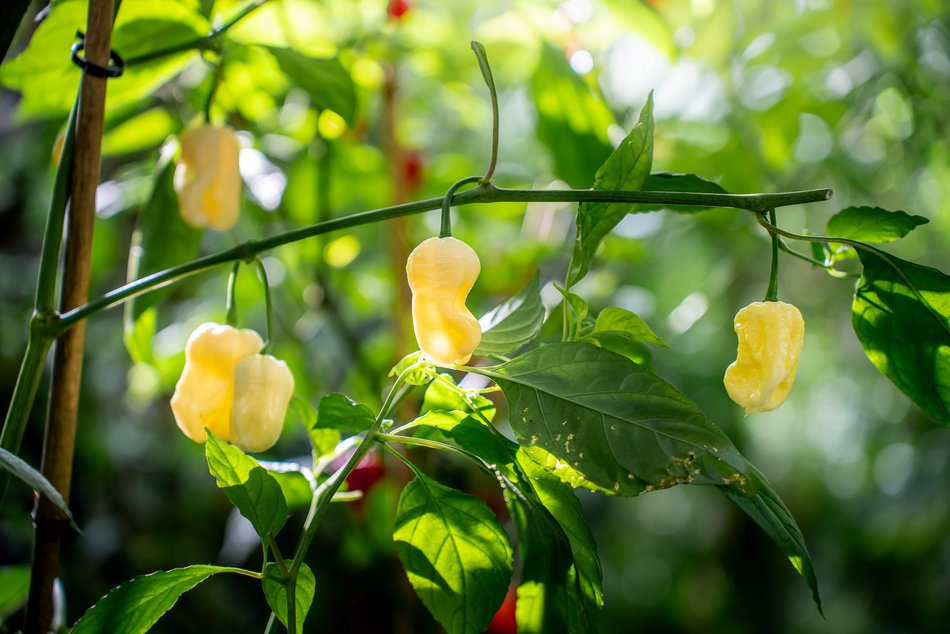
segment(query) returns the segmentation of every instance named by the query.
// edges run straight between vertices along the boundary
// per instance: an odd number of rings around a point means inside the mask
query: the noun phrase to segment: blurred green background
[[[129,244],[164,142],[198,116],[208,92],[213,61],[225,60],[212,115],[242,131],[246,207],[235,230],[201,237],[202,253],[351,212],[442,194],[455,179],[482,172],[489,155],[490,108],[469,40],[485,43],[500,91],[501,147],[496,182],[507,187],[590,187],[596,170],[654,89],[656,124],[654,171],[697,173],[736,193],[832,187],[832,202],[779,210],[781,227],[821,234],[830,215],[848,205],[873,205],[923,215],[932,221],[889,250],[946,271],[950,264],[950,8],[944,0],[606,0],[412,1],[398,18],[383,0],[273,0],[230,32],[221,55],[190,53],[139,67],[111,83],[92,285],[98,295],[125,282]],[[731,318],[740,307],[765,295],[770,242],[748,213],[719,209],[692,216],[666,212],[628,216],[606,240],[592,273],[575,289],[598,310],[611,304],[637,311],[672,348],[653,353],[655,371],[699,403],[773,483],[801,525],[814,558],[827,619],[820,618],[802,581],[767,537],[723,497],[701,487],[681,487],[630,500],[579,493],[599,545],[605,576],[604,632],[943,632],[950,615],[950,432],[924,415],[868,362],[850,328],[853,277],[836,279],[800,260],[782,258],[781,297],[803,310],[808,334],[795,388],[781,410],[745,418],[724,392],[721,373],[736,356]],[[239,524],[206,470],[202,449],[177,432],[168,405],[188,333],[203,320],[223,320],[227,269],[192,277],[161,297],[149,357],[134,364],[123,344],[121,308],[89,320],[72,507],[84,534],[67,539],[61,564],[68,624],[109,589],[136,574],[204,561],[258,566],[259,552],[242,545]],[[390,365],[413,348],[403,268],[407,250],[439,229],[436,212],[283,247],[265,258],[277,309],[276,353],[294,369],[298,395],[310,401],[337,390],[377,407]],[[25,340],[52,172],[50,153],[80,77],[67,55],[86,3],[59,1],[20,58],[35,25],[25,22],[0,72],[0,389],[0,410],[9,402]],[[307,632],[435,632],[394,558],[387,527],[406,472],[388,459],[363,504],[333,507],[308,559],[319,585]],[[468,305],[481,316],[540,270],[543,282],[563,279],[573,237],[573,206],[531,203],[458,208],[453,230],[479,253],[484,271]],[[126,57],[171,44],[242,7],[243,2],[124,1],[113,46]],[[268,614],[254,581],[216,578],[185,597],[154,631],[220,632],[262,629]],[[257,45],[290,47],[312,56],[337,55],[356,92],[352,117],[300,82]],[[0,513],[0,565],[29,561],[31,492],[17,484]],[[453,460],[414,452],[427,471],[498,502],[493,482]],[[238,289],[241,325],[264,329],[262,292],[250,274],[241,274]],[[45,407],[42,387],[24,443],[23,458],[38,466]],[[289,417],[287,434],[268,456],[283,459],[307,454],[301,427]]]

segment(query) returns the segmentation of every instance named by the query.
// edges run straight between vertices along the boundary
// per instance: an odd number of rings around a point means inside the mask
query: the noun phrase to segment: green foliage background
[[[903,209],[932,221],[891,249],[903,258],[947,269],[950,225],[950,12],[943,1],[757,0],[417,2],[402,21],[387,20],[384,2],[275,0],[233,29],[213,115],[247,132],[248,195],[240,224],[231,233],[201,236],[203,253],[329,217],[390,204],[407,178],[389,141],[382,95],[387,69],[396,79],[395,139],[422,158],[422,179],[407,193],[413,198],[439,196],[456,179],[484,170],[491,111],[468,40],[485,43],[501,94],[501,162],[495,179],[502,185],[543,187],[558,180],[584,188],[655,89],[655,171],[696,173],[735,193],[833,187],[832,203],[779,210],[781,227],[820,233],[832,213],[851,204]],[[806,344],[795,388],[781,410],[745,418],[722,389],[721,374],[736,353],[731,318],[739,307],[761,298],[768,281],[769,241],[747,212],[713,209],[699,214],[660,213],[628,216],[606,240],[592,271],[575,289],[596,309],[616,305],[637,311],[671,348],[655,350],[651,361],[660,374],[699,403],[781,493],[807,537],[823,592],[826,622],[776,547],[736,507],[704,488],[681,487],[629,500],[579,494],[604,562],[603,632],[937,632],[950,616],[950,434],[911,403],[869,363],[849,326],[855,279],[835,279],[803,262],[783,257],[780,297],[799,306],[806,318]],[[120,309],[90,319],[72,507],[83,534],[66,542],[62,572],[69,624],[112,586],[144,572],[201,562],[239,565],[258,554],[241,549],[227,501],[207,473],[202,451],[176,430],[166,401],[181,369],[183,340],[203,320],[224,320],[225,270],[190,278],[164,295],[153,313],[157,335],[133,364],[122,344]],[[439,230],[434,212],[399,225],[376,225],[283,247],[265,260],[275,287],[276,355],[290,363],[303,396],[342,391],[376,407],[391,362],[411,350],[408,317],[395,309],[404,281],[400,252]],[[0,67],[0,134],[4,156],[0,172],[0,403],[7,404],[23,349],[51,177],[49,155],[80,76],[56,41],[70,44],[85,3],[63,0],[48,19],[60,20],[47,45]],[[93,293],[122,285],[137,212],[150,200],[162,142],[200,113],[209,85],[208,66],[194,52],[143,66],[111,84],[94,258]],[[434,626],[404,579],[391,538],[392,513],[407,472],[386,460],[386,477],[359,506],[334,505],[308,559],[317,583],[306,631],[433,631]],[[542,282],[564,279],[572,234],[573,206],[535,203],[459,208],[454,233],[478,251],[484,271],[468,305],[479,316],[529,281],[539,266]],[[268,615],[254,581],[221,575],[187,595],[155,631],[238,631]],[[206,31],[211,3],[124,1],[114,47],[131,57]],[[23,563],[30,557],[29,493],[21,486],[12,489],[0,520],[0,564]],[[427,472],[501,506],[495,483],[447,458],[428,458]],[[323,83],[303,78],[287,47],[310,56],[335,56],[355,87],[351,101],[329,66]],[[238,290],[241,323],[263,330],[263,301],[252,275],[241,275]],[[40,398],[27,433],[24,457],[36,466],[44,412]],[[273,452],[276,457],[306,453],[306,440],[295,425]],[[316,110],[333,108],[349,123],[342,135],[323,143],[314,134],[334,134],[334,118]],[[244,3],[216,2],[213,9],[229,16]],[[592,71],[578,75],[566,61],[583,64],[589,51]],[[174,258],[189,259],[187,240],[176,240]]]

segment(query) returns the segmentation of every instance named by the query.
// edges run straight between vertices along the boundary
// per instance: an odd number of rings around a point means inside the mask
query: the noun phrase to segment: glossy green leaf
[[[652,92],[640,114],[638,122],[631,131],[600,167],[597,173],[593,188],[597,190],[641,190],[649,175],[652,164],[654,126]],[[596,251],[604,237],[631,211],[631,205],[623,203],[586,202],[579,205],[575,243],[568,274],[568,287],[574,284],[586,274]]]
[[[493,354],[505,355],[513,353],[536,338],[540,331],[544,315],[544,308],[540,295],[540,276],[536,272],[527,285],[518,293],[501,304],[485,315],[479,320],[482,330],[482,338],[474,353],[475,357]]]
[[[144,634],[169,610],[174,606],[180,596],[213,575],[230,570],[212,565],[193,565],[187,567],[153,573],[135,578],[113,589],[88,610],[72,628],[71,634]]]
[[[669,348],[668,344],[658,337],[650,328],[639,315],[626,309],[610,306],[601,311],[596,320],[592,335],[597,335],[607,333],[616,333],[636,342],[648,343],[666,348]]]
[[[725,434],[688,398],[648,370],[618,355],[583,342],[544,345],[511,361],[479,372],[495,380],[502,388],[508,401],[511,425],[522,445],[530,451],[534,446],[549,454],[554,464],[542,464],[570,485],[621,495],[636,495],[681,484],[703,484],[724,486],[754,502],[764,493],[781,502],[765,480],[754,477],[751,465],[739,453]],[[817,601],[817,587],[808,551],[795,545],[804,541],[788,510],[778,521],[785,531],[799,537],[799,543],[785,540],[777,542],[812,589]]]
[[[262,581],[264,594],[268,604],[273,612],[284,626],[289,629],[287,597],[287,585],[280,581],[281,575],[278,565],[272,562],[266,565],[264,571],[264,577]],[[313,602],[315,594],[316,583],[314,574],[307,564],[302,563],[298,574],[295,591],[295,630],[298,634],[303,632],[305,619]]]
[[[902,260],[887,254],[880,255],[860,249],[858,254],[864,266],[863,274],[858,284],[852,308],[852,324],[855,332],[869,358],[876,367],[919,406],[942,423],[950,426],[950,277],[938,270]]]
[[[891,211],[875,207],[847,207],[830,218],[827,224],[827,236],[849,239],[875,243],[882,243],[897,240],[905,236],[916,227],[929,222],[927,218],[917,215],[910,215],[903,211]]]
[[[322,397],[319,402],[317,410],[317,427],[325,429],[348,430],[357,432],[367,430],[374,422],[376,417],[371,408],[364,404],[354,402],[341,393],[332,393]]]
[[[286,522],[288,509],[279,484],[258,462],[233,445],[218,439],[209,432],[205,450],[210,473],[216,478],[217,484],[242,515],[248,519],[262,538],[269,533],[276,535]]]
[[[337,58],[318,58],[310,57],[289,48],[267,47],[268,51],[273,55],[281,69],[293,82],[305,90],[310,97],[313,106],[320,109],[329,109],[337,113],[351,126],[355,123],[356,113],[356,97],[355,86],[350,75]]]
[[[536,128],[537,137],[549,150],[554,163],[554,174],[577,189],[589,187],[592,179],[591,166],[600,165],[610,154],[612,149],[607,134],[608,129],[616,121],[600,95],[571,68],[563,51],[545,42],[542,47],[540,59],[531,84],[531,91],[538,117]]]
[[[400,498],[393,535],[398,555],[417,594],[425,606],[450,634],[483,632],[505,597],[512,571],[512,550],[508,537],[489,508],[477,498],[444,486],[418,473],[416,477],[406,486]]]
[[[653,191],[699,193],[728,193],[721,186],[716,183],[693,174],[659,172],[650,174],[646,179],[642,187],[642,191]],[[641,204],[634,207],[631,211],[639,212],[652,211],[660,209],[667,209],[677,212],[697,212],[707,210],[711,207],[690,205],[673,205]]]
[[[589,307],[586,301],[579,295],[569,291],[555,282],[554,287],[564,298],[567,303],[570,310],[570,314],[568,336],[568,340],[573,340],[580,336],[582,330],[584,330],[585,320],[588,316],[589,311]]]
[[[64,499],[60,493],[45,476],[16,455],[5,449],[0,448],[0,468],[4,469],[45,497],[66,514],[71,521],[72,515]]]
[[[29,592],[31,569],[29,564],[16,565],[0,567],[0,624],[8,617],[22,608],[26,604]]]

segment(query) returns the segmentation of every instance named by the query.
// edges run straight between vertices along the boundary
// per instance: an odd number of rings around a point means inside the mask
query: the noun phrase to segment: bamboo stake
[[[68,217],[66,249],[60,310],[64,312],[86,303],[88,296],[92,241],[96,203],[95,197],[100,175],[101,144],[107,79],[83,73],[78,114]],[[54,345],[54,358],[41,471],[60,492],[65,500],[69,502],[84,343],[85,323],[80,322],[64,332]],[[52,588],[56,577],[62,536],[69,523],[63,512],[43,498],[39,498],[34,511],[34,540],[30,589],[24,627],[25,634],[44,634],[50,631],[53,614]],[[91,0],[89,4],[84,55],[90,63],[103,67],[109,65],[114,0]]]

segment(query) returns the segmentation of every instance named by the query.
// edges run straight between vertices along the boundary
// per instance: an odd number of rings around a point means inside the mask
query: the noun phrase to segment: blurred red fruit
[[[502,604],[494,616],[487,629],[485,634],[517,634],[516,609],[516,601],[517,593],[515,588],[510,588]]]
[[[406,14],[411,7],[409,0],[390,0],[387,9],[387,13],[391,18],[400,19]]]

